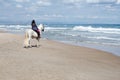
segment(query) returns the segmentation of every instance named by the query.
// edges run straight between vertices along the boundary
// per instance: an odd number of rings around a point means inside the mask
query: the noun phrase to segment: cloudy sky
[[[0,23],[20,23],[28,23],[33,19],[35,19],[37,23],[38,22],[55,23],[81,23],[88,23],[86,24],[93,23],[108,23],[113,24],[111,23],[117,24],[119,23],[120,25],[120,0],[0,0]]]

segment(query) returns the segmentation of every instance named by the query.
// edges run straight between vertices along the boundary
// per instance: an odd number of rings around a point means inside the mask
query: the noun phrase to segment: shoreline
[[[64,41],[54,40],[49,39],[47,40],[56,41],[57,42],[66,44],[80,47],[84,47],[88,48],[95,49],[106,52],[110,54],[112,54],[116,56],[120,56],[120,52],[119,54],[120,50],[118,46],[116,46],[104,45],[96,44],[88,43],[84,43],[82,42],[78,44]],[[44,39],[46,39],[45,37]]]
[[[53,40],[46,38],[43,39],[48,39],[49,40],[58,42],[68,44],[75,46],[85,47],[88,48],[95,49],[107,52],[114,55],[119,56],[120,56],[120,52],[119,54],[120,50],[118,46],[102,45],[100,44],[84,43],[82,42],[78,44],[76,43],[67,42],[65,41]],[[0,30],[0,33],[9,33],[13,34],[20,35],[24,36],[24,34],[19,33],[11,32]]]
[[[82,42],[78,44],[74,43],[66,42],[62,41],[64,42],[61,41],[57,41],[60,42],[73,45],[76,46],[78,46],[90,48],[99,50],[104,51],[117,56],[120,56],[120,48],[119,50],[120,47],[116,46],[104,45],[98,44],[86,43],[82,43]]]
[[[76,43],[69,42],[56,40],[53,40],[46,38],[43,39],[48,39],[49,40],[58,42],[68,44],[75,46],[77,46],[89,48],[95,49],[107,52],[114,55],[119,56],[120,56],[120,52],[119,54],[120,50],[119,47],[120,49],[120,47],[116,46],[104,45],[99,44],[85,43],[82,42],[78,44]],[[24,36],[24,34],[19,33],[11,32],[0,30],[0,33],[8,33],[20,35]]]

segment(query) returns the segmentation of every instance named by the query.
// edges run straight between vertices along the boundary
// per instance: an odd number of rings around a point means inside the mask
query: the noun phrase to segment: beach
[[[12,34],[10,33],[0,32],[0,80],[120,80],[120,57],[107,52],[102,51],[95,49],[88,48],[84,47],[71,45],[45,39],[41,39],[40,42],[40,46],[38,47],[27,48],[23,48],[24,35]],[[34,44],[34,41],[36,40],[33,40],[32,44]]]
[[[79,46],[89,47],[92,48],[108,52],[118,56],[120,56],[120,26],[119,24],[44,24],[45,30],[46,31],[42,32],[42,37],[47,39],[56,41],[60,42],[74,45]],[[13,24],[6,25],[8,24],[2,24],[4,25],[0,25],[0,30],[3,30],[9,32],[9,33],[18,34],[24,35],[24,33],[26,29],[30,29],[31,27],[31,25],[27,24],[19,24],[11,25]]]

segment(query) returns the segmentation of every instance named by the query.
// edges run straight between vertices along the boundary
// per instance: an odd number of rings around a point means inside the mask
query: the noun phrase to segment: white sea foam
[[[87,38],[99,39],[111,40],[120,41],[120,38],[112,38],[104,36],[99,36],[101,37],[97,36],[95,37],[89,37]]]
[[[69,28],[61,27],[45,27],[45,29],[50,30],[62,30],[67,29]]]
[[[7,31],[12,31],[16,32],[19,31],[23,31],[28,28],[30,28],[30,25],[0,25],[0,29]]]
[[[73,30],[83,31],[94,32],[98,32],[107,33],[111,33],[112,35],[112,33],[116,34],[120,34],[120,29],[112,28],[103,28],[101,27],[97,28],[90,26],[77,26],[73,27]]]

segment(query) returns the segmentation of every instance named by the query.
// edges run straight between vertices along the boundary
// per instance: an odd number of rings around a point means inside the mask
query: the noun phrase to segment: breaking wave
[[[94,32],[98,32],[107,33],[111,33],[112,35],[112,33],[116,34],[120,34],[120,29],[118,28],[108,28],[98,27],[86,26],[88,27],[82,26],[76,26],[72,28],[74,29],[73,30],[83,31]]]

